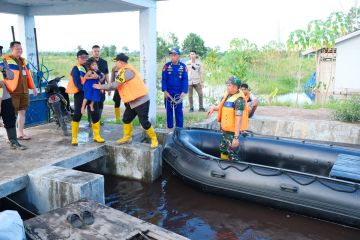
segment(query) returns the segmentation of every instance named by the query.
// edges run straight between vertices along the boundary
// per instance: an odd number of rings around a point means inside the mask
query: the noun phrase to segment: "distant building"
[[[316,48],[309,49],[303,52],[302,55],[309,56],[315,54],[316,60],[316,86],[318,101],[323,102],[331,95],[342,96],[346,96],[356,94],[360,94],[360,30],[354,32],[337,39],[336,39],[334,48],[330,48],[314,49]]]

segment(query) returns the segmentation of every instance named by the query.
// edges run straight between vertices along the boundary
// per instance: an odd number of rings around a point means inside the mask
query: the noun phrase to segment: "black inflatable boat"
[[[247,134],[242,135],[240,139],[240,145],[237,151],[241,158],[241,162],[226,161],[219,159],[219,146],[221,138],[221,132],[203,129],[184,129],[178,128],[166,140],[163,153],[163,159],[173,172],[188,182],[204,190],[239,198],[245,199],[315,217],[360,228],[360,150],[355,149],[322,144],[309,143],[304,141],[284,139]]]

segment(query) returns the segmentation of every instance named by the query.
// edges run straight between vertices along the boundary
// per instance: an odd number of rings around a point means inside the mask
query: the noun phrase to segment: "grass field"
[[[298,76],[300,77],[301,87],[309,78],[311,73],[315,71],[315,62],[314,58],[301,58],[301,68],[299,68],[299,59],[297,55],[293,54],[257,54],[252,60],[247,69],[246,81],[250,86],[253,92],[257,94],[268,94],[277,88],[279,94],[284,94],[296,91]],[[45,66],[52,70],[50,76],[63,76],[68,77],[72,68],[76,61],[75,55],[54,53],[40,53],[40,58],[42,58]],[[203,61],[205,69],[205,84],[212,87],[223,85],[225,80],[231,75],[230,70],[232,66],[224,65],[221,60],[223,58],[219,55],[219,64],[214,67],[208,64],[206,59]],[[129,63],[133,65],[136,69],[140,70],[140,56],[137,54],[130,54]],[[157,63],[157,85],[159,89],[161,85],[161,71],[166,59]],[[116,64],[108,56],[107,60],[109,65],[109,71]],[[182,59],[186,59],[185,55]]]

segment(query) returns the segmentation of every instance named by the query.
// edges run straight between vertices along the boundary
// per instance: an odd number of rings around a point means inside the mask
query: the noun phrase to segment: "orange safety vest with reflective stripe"
[[[239,91],[239,92],[231,96],[227,99],[228,95],[229,94],[226,94],[219,105],[218,116],[218,122],[220,122],[221,129],[224,131],[231,132],[235,132],[235,102],[239,97],[243,98],[244,102],[244,108],[241,120],[240,131],[243,131],[248,130],[248,107],[246,99],[242,91]]]
[[[16,89],[18,87],[20,75],[20,69],[18,65],[15,60],[14,60],[8,55],[3,58],[7,63],[9,67],[14,74],[14,78],[15,79],[11,80],[4,78],[5,85],[9,93],[13,93]],[[28,65],[26,59],[22,58],[20,58],[23,64],[23,69],[25,70],[27,82],[27,85],[29,89],[35,89],[35,85]]]
[[[135,100],[148,94],[148,90],[144,82],[141,78],[137,72],[130,64],[126,64],[125,67],[119,70],[118,75],[115,81],[122,83],[117,89],[121,98],[124,103],[127,103]],[[126,81],[125,78],[125,72],[127,69],[132,71],[135,77],[130,80]]]
[[[67,86],[66,91],[69,94],[75,94],[79,92],[79,90],[76,86],[73,79],[71,72],[70,75],[69,81]],[[83,86],[85,82],[85,77],[86,71],[85,67],[79,64],[78,64],[74,66],[77,67],[80,73],[80,77],[81,83]]]

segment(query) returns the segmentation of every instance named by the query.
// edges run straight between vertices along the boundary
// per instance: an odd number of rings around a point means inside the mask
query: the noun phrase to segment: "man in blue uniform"
[[[188,91],[188,75],[186,65],[180,61],[180,51],[177,49],[172,49],[169,53],[171,61],[165,64],[162,71],[162,90],[164,93],[166,112],[167,110],[167,126],[170,131],[173,129],[173,111],[175,110],[176,127],[183,127],[184,123],[183,109],[183,105],[181,99],[183,99],[185,95]]]

